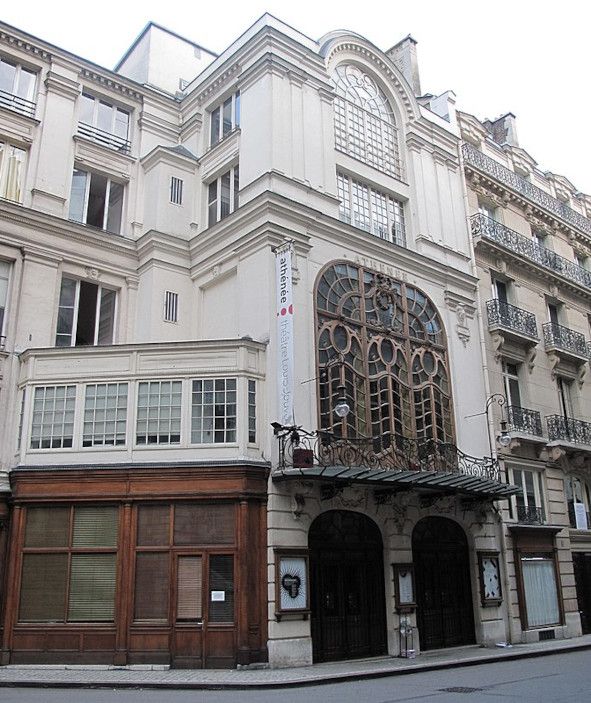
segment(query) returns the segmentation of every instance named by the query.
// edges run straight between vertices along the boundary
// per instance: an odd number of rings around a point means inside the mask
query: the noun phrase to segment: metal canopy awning
[[[306,480],[323,481],[339,484],[359,484],[378,489],[407,490],[416,490],[420,492],[433,492],[464,495],[486,499],[505,499],[520,491],[519,487],[482,477],[468,474],[403,470],[370,469],[362,467],[324,466],[304,468],[281,468],[272,473],[273,482],[280,482],[294,480]]]

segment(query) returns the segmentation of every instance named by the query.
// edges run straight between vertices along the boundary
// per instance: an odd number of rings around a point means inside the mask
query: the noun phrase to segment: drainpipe
[[[507,546],[501,510],[496,507],[494,511],[497,524],[497,532],[502,555],[503,569],[503,577],[502,582],[504,594],[504,613],[505,627],[509,642],[513,641],[512,620],[510,609],[510,585],[507,564]],[[479,284],[476,288],[476,317],[478,326],[479,342],[484,380],[485,399],[489,398],[491,394],[488,365],[484,333],[485,333],[482,311],[482,304]],[[462,192],[469,236],[468,240],[471,259],[472,275],[479,281],[474,248],[471,232],[469,212],[469,205],[461,145],[461,142],[458,147]],[[486,413],[487,423],[487,430],[494,457],[498,459],[498,454],[496,450],[496,438],[494,434],[494,420],[493,413]]]

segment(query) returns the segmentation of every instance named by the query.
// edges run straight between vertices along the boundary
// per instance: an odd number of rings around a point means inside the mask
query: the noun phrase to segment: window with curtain
[[[0,197],[18,203],[22,202],[24,179],[24,171],[26,155],[26,151],[10,144],[0,141]]]
[[[404,438],[453,442],[452,406],[445,333],[440,317],[433,304],[423,292],[413,286],[375,271],[345,262],[338,262],[327,267],[317,281],[316,296],[319,397],[319,427],[340,436],[352,438],[371,437],[377,445],[388,446],[390,441],[401,443]],[[340,385],[344,385],[351,411],[345,419],[338,419],[334,413]]]
[[[387,98],[374,79],[359,67],[352,64],[342,64],[336,68],[333,77],[337,96],[334,102],[335,128],[335,145],[338,150],[360,160],[381,171],[398,178],[403,178],[398,148],[398,138],[393,114]]]
[[[528,627],[531,628],[559,624],[561,620],[558,599],[558,592],[556,578],[555,562],[551,554],[531,555],[521,556],[521,567]]]
[[[118,509],[114,506],[45,507],[27,507],[21,578],[19,622],[106,622],[114,620],[118,518]]]

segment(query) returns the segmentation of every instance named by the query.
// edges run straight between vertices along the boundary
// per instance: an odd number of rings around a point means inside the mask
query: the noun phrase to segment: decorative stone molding
[[[467,321],[473,319],[476,311],[475,305],[467,298],[460,296],[449,291],[445,291],[444,299],[448,309],[456,314],[457,323],[455,327],[456,333],[463,345],[466,346],[470,339],[471,335]]]
[[[101,277],[101,273],[98,269],[91,267],[85,267],[85,273],[86,277],[92,280],[98,281]]]
[[[23,51],[33,54],[37,57],[46,60],[51,59],[52,55],[45,50],[33,45],[22,39],[6,32],[0,30],[0,43],[15,47]]]
[[[88,69],[82,69],[80,73],[80,77],[89,81],[99,84],[106,89],[117,92],[127,97],[140,101],[142,100],[142,94],[121,82],[114,80],[107,76]]]
[[[224,71],[221,73],[201,91],[197,95],[197,104],[201,106],[210,99],[230,82],[235,80],[236,74],[240,72],[241,67],[240,63],[235,62]]]
[[[45,80],[45,85],[48,92],[52,92],[73,100],[77,99],[79,97],[81,87],[79,83],[55,72],[50,70],[47,74]]]

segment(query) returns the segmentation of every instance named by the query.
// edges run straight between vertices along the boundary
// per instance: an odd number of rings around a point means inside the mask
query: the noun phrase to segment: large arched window
[[[358,438],[363,437],[382,438],[381,445],[389,445],[390,438],[401,445],[405,439],[453,441],[451,395],[445,335],[440,317],[428,297],[415,287],[372,270],[346,262],[328,265],[317,281],[316,294],[319,413],[319,427],[341,437]],[[339,395],[338,385],[343,385],[352,412],[343,420],[338,419],[333,411]]]
[[[337,96],[334,103],[335,115],[335,138],[336,148],[392,176],[402,178],[394,116],[387,99],[383,92],[369,75],[353,64],[342,64],[336,68],[333,75]]]

